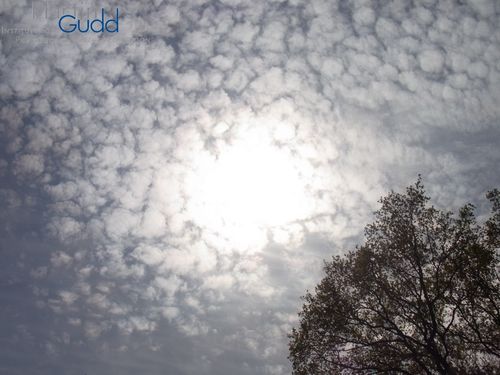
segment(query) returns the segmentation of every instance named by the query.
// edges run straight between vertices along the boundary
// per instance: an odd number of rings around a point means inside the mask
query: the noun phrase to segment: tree
[[[379,373],[404,374],[500,374],[500,293],[499,288],[500,254],[500,193],[497,189],[486,194],[492,205],[492,215],[482,226],[476,222],[473,205],[466,204],[456,216],[429,206],[429,200],[419,179],[416,184],[407,188],[405,194],[392,192],[380,200],[381,208],[375,214],[375,221],[365,228],[365,243],[344,256],[336,256],[324,266],[325,275],[313,293],[307,292],[300,314],[300,323],[289,335],[289,357],[292,362],[294,374],[370,374]]]

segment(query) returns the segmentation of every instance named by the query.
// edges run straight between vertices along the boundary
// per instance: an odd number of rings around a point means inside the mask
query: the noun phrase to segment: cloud
[[[32,280],[48,292],[30,297],[54,312],[54,322],[67,321],[65,327],[53,323],[52,332],[70,331],[73,345],[90,339],[96,347],[129,348],[128,337],[141,337],[145,347],[157,349],[173,361],[172,346],[155,335],[164,331],[186,344],[186,352],[206,357],[191,368],[178,364],[184,373],[231,373],[234,361],[247,373],[277,374],[290,372],[286,357],[286,334],[302,293],[319,279],[322,259],[346,250],[360,240],[363,226],[369,222],[380,195],[411,183],[420,172],[438,206],[454,207],[478,197],[500,182],[492,171],[498,164],[500,79],[499,8],[494,1],[422,1],[405,7],[403,3],[312,1],[230,1],[218,2],[152,2],[139,8],[131,1],[119,2],[124,14],[122,31],[115,35],[62,35],[41,20],[35,24],[25,15],[29,4],[3,2],[0,20],[6,24],[29,24],[46,43],[32,43],[34,35],[2,35],[0,54],[2,69],[0,124],[2,201],[15,212],[37,205],[41,218],[37,230],[52,249],[30,259]],[[57,352],[63,338],[43,337]]]
[[[430,73],[439,73],[442,71],[444,64],[444,56],[440,51],[436,50],[425,50],[419,54],[418,58],[420,65],[421,69],[425,72]]]

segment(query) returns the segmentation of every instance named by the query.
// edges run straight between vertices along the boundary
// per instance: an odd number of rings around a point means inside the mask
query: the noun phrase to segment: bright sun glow
[[[217,156],[203,156],[197,160],[197,170],[190,184],[191,195],[190,212],[196,222],[213,233],[230,241],[233,245],[242,247],[262,245],[265,241],[266,231],[306,217],[310,212],[311,206],[306,189],[308,171],[303,162],[291,152],[290,147],[275,145],[276,131],[283,133],[288,128],[262,127],[244,128],[236,139],[221,146]]]

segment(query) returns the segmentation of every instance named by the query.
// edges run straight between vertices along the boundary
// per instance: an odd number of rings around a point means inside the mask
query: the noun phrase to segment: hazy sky
[[[289,374],[286,334],[296,322],[301,296],[320,280],[322,260],[351,249],[362,240],[363,228],[370,221],[379,197],[392,189],[399,190],[414,182],[420,173],[434,205],[454,209],[470,200],[484,213],[486,191],[500,186],[500,3],[494,0],[294,1],[226,0],[78,2],[80,9],[120,11],[119,33],[64,33],[57,27],[57,12],[77,2],[0,0],[0,375],[247,374]]]

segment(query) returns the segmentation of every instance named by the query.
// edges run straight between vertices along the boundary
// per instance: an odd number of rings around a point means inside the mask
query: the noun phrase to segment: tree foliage
[[[289,352],[295,374],[371,374],[375,373],[428,374],[500,374],[500,295],[499,286],[500,256],[500,191],[494,190],[486,195],[492,204],[492,215],[482,226],[476,222],[473,205],[466,204],[456,216],[431,207],[420,180],[403,194],[392,192],[380,200],[381,208],[375,214],[375,221],[365,228],[365,243],[345,256],[337,256],[324,264],[325,275],[313,293],[307,293],[300,315],[300,325],[290,333]]]

